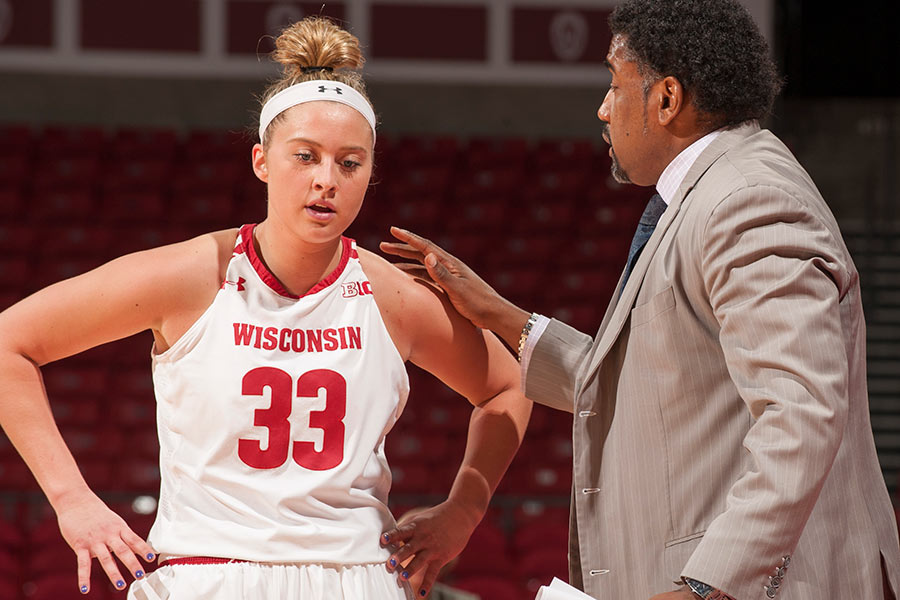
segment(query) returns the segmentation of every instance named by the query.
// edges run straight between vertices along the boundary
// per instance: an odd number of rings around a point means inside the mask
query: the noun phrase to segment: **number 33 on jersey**
[[[261,441],[242,438],[238,441],[238,455],[246,465],[259,469],[270,469],[282,466],[291,454],[294,462],[302,467],[313,470],[327,470],[338,466],[343,460],[345,430],[343,420],[346,413],[346,381],[338,372],[324,369],[318,369],[304,373],[297,380],[295,385],[291,375],[282,370],[270,367],[260,367],[252,370],[243,377],[242,392],[244,396],[263,396],[267,387],[271,398],[270,408],[255,409],[254,426],[268,428],[268,447],[263,450]],[[325,409],[309,411],[309,427],[321,429],[324,435],[321,450],[316,451],[314,441],[292,440],[290,420],[295,390],[297,399],[319,398],[324,391]]]

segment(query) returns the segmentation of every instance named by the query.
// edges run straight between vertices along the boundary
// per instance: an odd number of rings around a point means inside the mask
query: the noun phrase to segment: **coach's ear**
[[[256,143],[252,149],[252,164],[255,175],[263,182],[267,182],[267,176],[268,178],[266,163],[266,156],[264,148],[260,143]]]

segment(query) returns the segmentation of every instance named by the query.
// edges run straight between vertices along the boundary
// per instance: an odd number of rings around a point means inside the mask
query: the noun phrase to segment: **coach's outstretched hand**
[[[398,526],[384,533],[381,537],[381,545],[393,547],[393,552],[387,563],[388,571],[398,571],[401,579],[409,581],[414,593],[417,597],[424,597],[430,591],[443,567],[457,556],[464,548],[477,525],[477,521],[472,522],[471,514],[452,500],[448,500],[436,506],[419,511],[402,518]]]
[[[516,306],[501,296],[464,263],[429,240],[404,229],[391,227],[391,234],[403,243],[382,242],[379,247],[386,253],[417,261],[418,263],[396,263],[397,267],[412,274],[426,276],[443,289],[458,312],[478,327],[496,332],[513,350],[517,347],[520,334],[529,317],[529,313]]]
[[[78,569],[78,588],[84,595],[90,591],[92,557],[97,559],[110,581],[117,590],[123,590],[128,586],[113,556],[117,557],[136,579],[142,578],[145,573],[136,555],[146,562],[154,560],[155,552],[141,537],[134,533],[121,517],[107,507],[103,501],[88,490],[83,492],[74,492],[54,503],[61,534],[76,554]]]

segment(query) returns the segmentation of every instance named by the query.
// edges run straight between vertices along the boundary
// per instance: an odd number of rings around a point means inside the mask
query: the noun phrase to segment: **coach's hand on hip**
[[[531,315],[501,296],[464,263],[429,240],[409,231],[396,227],[391,227],[391,234],[402,243],[382,242],[379,247],[385,252],[420,263],[396,263],[397,267],[412,274],[426,276],[443,289],[458,312],[477,326],[495,332],[512,348],[516,348],[522,330]]]

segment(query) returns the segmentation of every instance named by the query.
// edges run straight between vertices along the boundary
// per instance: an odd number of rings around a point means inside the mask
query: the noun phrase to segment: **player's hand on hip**
[[[425,597],[433,586],[442,568],[459,554],[464,548],[474,530],[462,524],[468,522],[462,510],[449,500],[434,507],[420,512],[400,522],[397,527],[384,533],[381,538],[382,545],[396,548],[386,564],[389,571],[398,572],[401,579],[409,581],[413,588],[413,593],[418,597]]]
[[[396,227],[391,227],[391,234],[403,243],[389,242],[382,242],[379,247],[386,253],[413,260],[419,263],[396,263],[398,268],[416,275],[425,276],[443,288],[457,311],[475,325],[482,328],[491,329],[492,314],[505,302],[501,296],[464,263],[431,241],[412,232]]]
[[[114,587],[118,590],[126,590],[127,584],[114,557],[118,558],[134,578],[140,579],[146,574],[137,557],[148,562],[155,560],[155,552],[141,537],[134,533],[121,517],[107,507],[103,501],[88,490],[71,494],[55,503],[60,530],[63,537],[76,554],[78,569],[78,589],[85,594],[90,591],[90,577],[93,557],[97,559]]]

